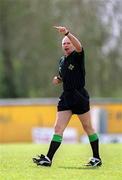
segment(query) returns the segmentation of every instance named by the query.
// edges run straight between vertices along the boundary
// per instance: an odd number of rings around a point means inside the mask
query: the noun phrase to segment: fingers
[[[55,28],[59,30],[60,29],[65,27],[59,26],[52,26]]]
[[[60,32],[65,30],[67,28],[60,26],[52,26]]]
[[[64,34],[68,31],[67,30],[66,27],[60,26],[52,26],[60,32]]]

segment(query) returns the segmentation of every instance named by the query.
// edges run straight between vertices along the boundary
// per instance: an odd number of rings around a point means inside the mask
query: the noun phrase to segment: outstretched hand
[[[58,30],[58,32],[63,34],[64,35],[68,32],[67,28],[62,26],[53,26],[54,28]]]

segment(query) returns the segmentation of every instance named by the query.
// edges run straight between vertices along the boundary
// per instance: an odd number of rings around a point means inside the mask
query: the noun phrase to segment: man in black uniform
[[[47,155],[42,155],[37,158],[33,158],[33,162],[37,164],[37,165],[46,166],[51,166],[53,157],[55,153],[59,147],[61,143],[63,135],[63,133],[69,122],[72,115],[73,114],[77,114],[84,129],[88,136],[91,146],[93,154],[93,156],[86,165],[87,166],[95,167],[97,166],[101,166],[102,164],[101,157],[100,159],[99,152],[99,140],[97,134],[95,133],[91,123],[91,119],[89,110],[90,110],[89,100],[89,96],[88,93],[84,87],[85,85],[85,74],[84,55],[84,51],[82,46],[78,39],[72,34],[68,31],[66,27],[59,26],[55,26],[55,27],[59,32],[60,33],[64,35],[64,37],[62,41],[62,48],[64,52],[64,56],[61,57],[59,64],[59,75],[54,77],[53,82],[53,84],[58,84],[62,82],[63,84],[63,92],[60,97],[59,100],[57,108],[57,114],[55,126],[54,133]]]

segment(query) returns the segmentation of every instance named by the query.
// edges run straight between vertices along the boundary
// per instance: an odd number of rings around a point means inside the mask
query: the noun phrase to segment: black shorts
[[[58,107],[57,105],[57,110],[60,111],[71,110],[73,114],[82,114],[88,112],[90,109],[89,96],[88,92],[84,89],[80,90],[81,91],[74,89],[76,90],[70,91],[64,91],[59,98]]]

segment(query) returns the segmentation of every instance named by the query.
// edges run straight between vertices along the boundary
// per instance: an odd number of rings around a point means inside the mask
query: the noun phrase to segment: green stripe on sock
[[[61,142],[62,140],[62,136],[55,134],[54,133],[52,140],[52,141]]]
[[[98,139],[98,135],[96,133],[88,136],[89,137],[89,141],[92,142]]]

